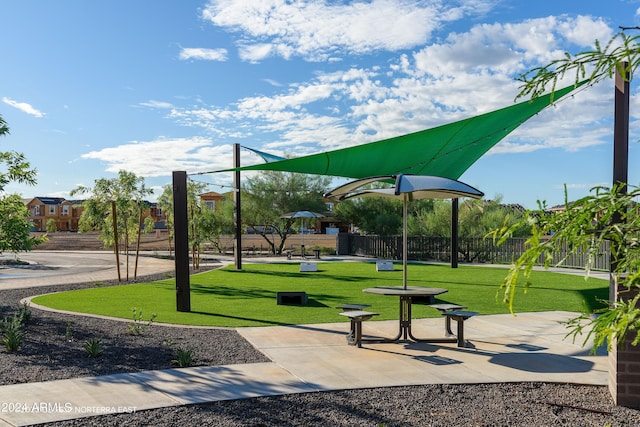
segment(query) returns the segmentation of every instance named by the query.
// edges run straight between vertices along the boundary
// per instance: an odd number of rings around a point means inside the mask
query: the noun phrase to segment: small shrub
[[[67,321],[67,324],[65,332],[65,339],[69,342],[71,342],[73,339],[73,334],[71,328],[71,321]]]
[[[193,365],[193,354],[191,349],[177,348],[177,355],[176,359],[172,360],[172,363],[182,368],[189,367]]]
[[[4,318],[2,325],[2,331],[3,335],[2,342],[5,347],[8,351],[16,351],[20,348],[23,343],[24,337],[23,325],[21,322],[19,315],[15,315],[10,319]]]
[[[146,323],[143,319],[143,315],[142,310],[138,311],[135,307],[132,309],[133,315],[133,323],[128,324],[128,333],[131,335],[145,335],[146,331],[151,325],[153,321],[157,316],[157,314],[153,313],[150,319]]]
[[[171,338],[169,338],[162,341],[162,346],[164,346],[169,347],[174,345],[174,340]]]
[[[100,339],[91,338],[85,343],[83,347],[85,350],[89,358],[94,358],[99,357],[102,353],[102,343]]]
[[[29,322],[31,319],[32,313],[29,304],[30,303],[24,302],[19,305],[18,310],[18,317],[19,321],[22,326],[26,326]]]

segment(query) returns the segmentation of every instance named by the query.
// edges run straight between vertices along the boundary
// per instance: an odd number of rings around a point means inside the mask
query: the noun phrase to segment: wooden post
[[[617,405],[640,409],[640,346],[632,346],[631,343],[638,331],[630,331],[624,343],[615,342],[611,343],[612,349],[609,353],[609,389],[614,401]],[[630,74],[627,70],[623,76],[616,69],[615,85],[614,141],[613,170],[613,184],[618,186],[619,194],[626,194],[628,181],[628,144],[629,126]],[[612,274],[610,284],[610,304],[620,300],[628,301],[637,295],[637,290],[629,291],[625,283],[617,283],[616,276]],[[611,272],[616,270],[618,261],[612,252],[611,261]],[[617,222],[622,222],[621,213],[614,217],[612,221]],[[628,63],[622,63],[621,66],[626,70]]]
[[[187,206],[187,176],[185,171],[173,171],[173,188],[174,222],[175,256],[176,284],[176,295],[177,311],[184,312],[190,312],[190,293],[189,260],[188,225]]]
[[[234,226],[235,232],[234,249],[235,270],[242,270],[242,232],[241,209],[241,190],[240,171],[236,170],[234,173]],[[240,144],[235,143],[234,146],[234,168],[240,168]]]
[[[117,210],[115,201],[111,201],[112,215],[112,222],[114,238],[114,247],[116,262],[117,272],[118,278],[118,282],[121,282],[121,275],[119,255],[119,240],[117,222]]]

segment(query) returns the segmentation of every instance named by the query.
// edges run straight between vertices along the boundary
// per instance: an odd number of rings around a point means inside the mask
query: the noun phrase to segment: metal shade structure
[[[304,218],[304,224],[302,236],[302,246],[304,246],[304,232],[306,228],[306,218],[324,218],[325,216],[321,214],[311,211],[303,210],[301,211],[297,211],[288,213],[280,216],[280,218]]]
[[[408,201],[420,199],[449,198],[453,199],[466,197],[479,199],[483,197],[484,193],[458,180],[436,176],[414,175],[401,174],[366,178],[353,181],[336,188],[325,194],[326,197],[339,201],[362,197],[385,197],[403,200],[403,288],[407,289],[407,233]],[[395,182],[395,186],[387,188],[363,188],[372,184]]]

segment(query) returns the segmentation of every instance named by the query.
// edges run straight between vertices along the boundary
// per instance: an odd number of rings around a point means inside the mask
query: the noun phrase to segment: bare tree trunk
[[[118,278],[118,282],[121,282],[121,275],[119,259],[118,231],[117,226],[117,218],[116,205],[115,201],[112,201],[112,216],[113,222],[114,244],[114,250],[116,259],[116,263]]]
[[[142,206],[139,206],[139,213],[138,230],[136,248],[135,264],[134,273],[134,280],[138,279],[137,278],[137,273],[139,257],[140,248],[141,240],[142,227],[143,215]]]

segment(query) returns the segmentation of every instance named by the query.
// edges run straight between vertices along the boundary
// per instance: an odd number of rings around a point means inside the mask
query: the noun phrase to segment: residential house
[[[35,197],[33,198],[24,200],[25,204],[30,213],[30,220],[34,231],[46,231],[47,223],[51,220],[55,221],[56,229],[60,231],[77,231],[79,219],[82,212],[82,204],[76,204],[72,201],[68,201],[63,198],[55,197]]]
[[[51,219],[55,221],[56,231],[78,231],[79,227],[79,221],[82,214],[84,200],[68,200],[58,197],[35,197],[31,199],[22,199],[30,213],[30,221],[32,225],[32,230],[38,232],[46,232],[47,224]],[[161,229],[166,228],[165,223],[166,217],[161,208],[157,207],[157,203],[145,202],[148,208],[144,215],[145,218],[151,216],[156,224],[155,229]]]

